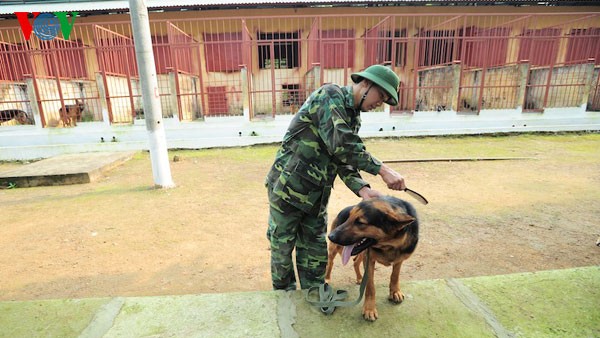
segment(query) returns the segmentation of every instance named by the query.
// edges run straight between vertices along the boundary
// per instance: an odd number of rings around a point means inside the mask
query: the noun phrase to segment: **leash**
[[[370,249],[367,249],[366,258],[363,264],[364,266],[364,272],[363,279],[360,285],[359,294],[358,298],[354,301],[344,301],[348,296],[348,292],[345,290],[334,290],[329,284],[325,283],[321,284],[321,285],[309,288],[305,298],[308,303],[315,307],[319,307],[324,314],[328,315],[333,313],[336,307],[347,307],[356,305],[361,302],[368,280],[368,266]],[[313,291],[318,291],[319,299],[318,301],[308,299]]]

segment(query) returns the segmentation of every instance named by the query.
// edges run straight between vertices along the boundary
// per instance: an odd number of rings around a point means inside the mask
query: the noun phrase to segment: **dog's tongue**
[[[354,248],[354,244],[351,245],[345,246],[344,247],[342,253],[342,261],[343,265],[346,265],[348,262],[351,256],[353,248]]]

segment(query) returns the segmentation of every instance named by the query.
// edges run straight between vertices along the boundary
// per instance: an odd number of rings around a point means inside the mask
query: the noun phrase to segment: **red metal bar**
[[[284,97],[304,98],[312,85],[310,69],[319,63],[321,83],[331,80],[341,85],[349,83],[349,74],[373,63],[389,64],[402,78],[401,110],[428,109],[456,104],[460,109],[462,98],[469,98],[472,109],[513,107],[519,83],[516,68],[520,59],[529,59],[531,66],[524,110],[576,105],[582,94],[584,71],[579,65],[586,63],[591,56],[600,61],[600,15],[587,13],[516,14],[512,13],[386,14],[348,14],[233,17],[160,20],[151,20],[159,70],[173,69],[176,78],[174,90],[178,99],[177,113],[181,120],[188,119],[182,108],[188,97],[196,97],[196,106],[201,105],[203,114],[211,114],[207,100],[219,94],[221,107],[217,115],[236,115],[241,113],[241,91],[240,66],[245,66],[248,72],[248,98],[252,117],[256,107],[261,107],[268,116],[293,113],[293,106],[285,106]],[[63,86],[77,79],[83,80],[87,72],[102,74],[106,90],[111,122],[124,120],[117,115],[123,101],[135,110],[138,95],[133,93],[131,82],[137,75],[131,51],[131,30],[129,21],[98,25],[80,24],[75,27],[71,41],[59,40],[47,51],[35,46],[28,50],[14,52],[30,59],[48,51],[48,64],[30,62],[35,86],[44,74],[56,76],[53,80]],[[453,85],[447,78],[453,61],[461,61],[458,102],[449,102],[449,93]],[[16,46],[22,39],[17,28],[0,29],[0,42],[10,42]],[[2,73],[22,79],[26,68],[0,61]],[[39,93],[38,102],[45,123],[43,108],[46,104],[46,93]],[[66,90],[64,94],[52,93],[64,103],[72,97]],[[86,54],[86,63],[79,65],[84,50],[97,52]],[[262,63],[268,56],[272,65],[267,70]],[[128,83],[115,83],[111,77],[119,77]],[[417,101],[425,98],[436,101],[427,104]],[[265,35],[258,43],[258,34]],[[215,53],[208,58],[207,51]]]

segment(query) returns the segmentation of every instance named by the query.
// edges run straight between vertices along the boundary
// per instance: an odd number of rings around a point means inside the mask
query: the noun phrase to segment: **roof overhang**
[[[166,10],[193,9],[210,9],[221,8],[226,9],[240,7],[248,8],[259,7],[291,7],[336,6],[354,6],[358,5],[369,6],[387,5],[385,6],[404,5],[422,6],[427,5],[493,5],[500,6],[505,5],[516,6],[520,5],[539,6],[573,6],[580,5],[596,6],[600,5],[600,1],[584,0],[573,1],[569,0],[554,0],[548,1],[526,0],[507,0],[503,1],[487,0],[472,1],[456,0],[402,0],[398,1],[366,0],[307,1],[291,0],[263,0],[259,1],[245,0],[179,0],[175,1],[155,0],[144,0],[150,10],[162,9]],[[97,0],[93,1],[81,0],[62,1],[46,0],[0,0],[0,15],[6,16],[15,12],[76,12],[125,12],[129,10],[129,0]]]

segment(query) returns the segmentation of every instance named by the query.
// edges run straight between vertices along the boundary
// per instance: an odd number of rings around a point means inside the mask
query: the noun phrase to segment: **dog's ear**
[[[397,226],[397,230],[401,230],[415,221],[415,218],[405,213],[401,212],[398,212],[394,214],[394,221],[396,222]]]

